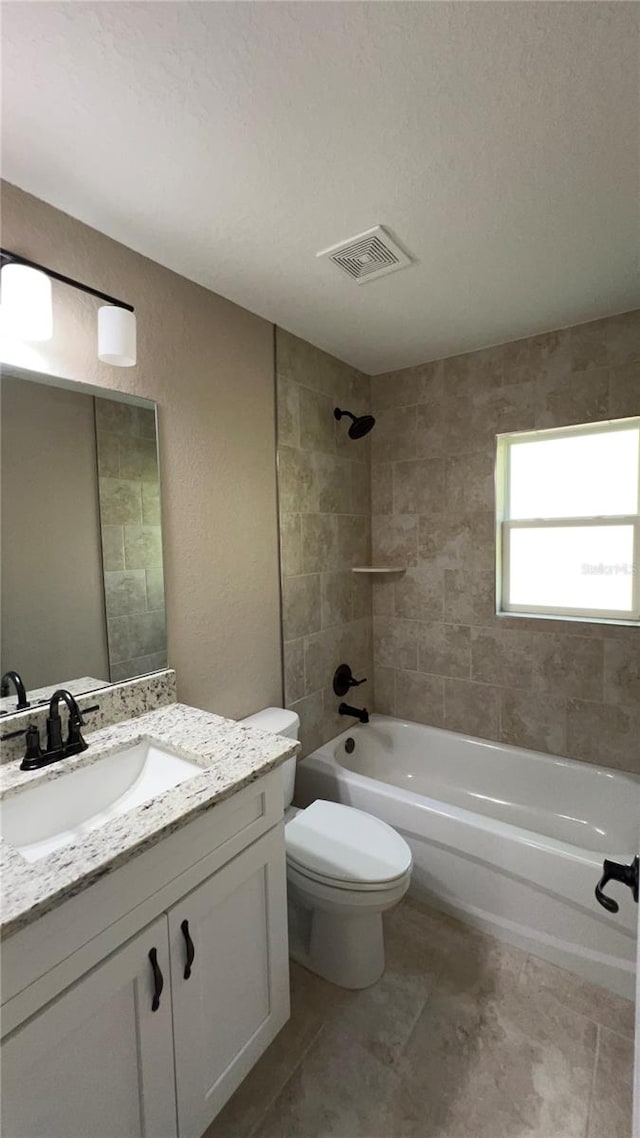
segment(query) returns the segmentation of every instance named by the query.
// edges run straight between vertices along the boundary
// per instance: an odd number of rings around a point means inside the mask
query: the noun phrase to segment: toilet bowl
[[[405,894],[410,882],[412,862],[411,850],[403,838],[385,822],[352,807],[319,799],[302,811],[292,807],[296,762],[295,758],[282,764],[286,850],[290,956],[311,970],[338,986],[354,989],[368,987],[379,979],[384,969],[384,947],[382,913],[397,903]],[[300,721],[296,713],[270,707],[242,721],[243,723],[297,740]]]

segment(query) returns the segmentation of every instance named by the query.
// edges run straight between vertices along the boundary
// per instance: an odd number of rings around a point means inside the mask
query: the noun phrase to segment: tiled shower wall
[[[95,398],[99,491],[110,679],[115,682],[167,667],[167,660],[158,464],[154,410],[108,399]]]
[[[373,378],[371,403],[378,422],[371,436],[373,562],[407,565],[406,574],[373,586],[376,709],[412,720],[587,761],[640,772],[640,628],[496,616],[494,600],[494,526],[493,473],[496,433],[567,425],[640,414],[640,311]]]
[[[285,703],[300,714],[303,752],[307,753],[353,722],[337,715],[338,699],[331,688],[334,670],[341,663],[349,663],[358,679],[364,676],[370,681],[353,691],[351,702],[372,709],[372,644],[371,587],[368,579],[350,572],[353,566],[367,564],[370,559],[370,439],[349,440],[347,419],[337,423],[333,414],[335,405],[356,413],[369,412],[370,382],[367,376],[280,329],[276,331],[276,362],[278,422],[278,475],[282,576]]]

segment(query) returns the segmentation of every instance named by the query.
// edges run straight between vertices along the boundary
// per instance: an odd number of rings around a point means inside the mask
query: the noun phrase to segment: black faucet
[[[49,706],[49,714],[46,721],[47,741],[46,751],[42,751],[38,727],[31,723],[24,732],[18,732],[14,734],[24,733],[26,737],[26,751],[20,766],[20,770],[35,770],[86,750],[88,745],[81,733],[81,728],[84,724],[84,720],[74,696],[65,689],[57,689],[52,695]],[[67,738],[63,743],[62,734],[62,723],[59,711],[60,699],[65,702],[69,711],[68,730]],[[85,714],[98,710],[99,704],[85,709]]]
[[[3,698],[9,696],[10,686],[10,682],[14,685],[18,698],[16,710],[22,710],[27,708],[31,705],[27,700],[27,695],[25,687],[21,677],[17,671],[9,670],[2,677],[0,684],[0,696]]]
[[[367,709],[359,709],[342,702],[338,708],[338,714],[359,719],[362,724],[367,724],[369,721],[369,714]]]

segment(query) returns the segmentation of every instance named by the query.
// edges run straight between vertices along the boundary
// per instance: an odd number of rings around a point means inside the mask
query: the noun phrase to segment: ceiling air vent
[[[382,226],[376,226],[361,234],[317,253],[316,257],[330,260],[356,283],[361,284],[408,266],[412,263],[411,259],[397,244]]]

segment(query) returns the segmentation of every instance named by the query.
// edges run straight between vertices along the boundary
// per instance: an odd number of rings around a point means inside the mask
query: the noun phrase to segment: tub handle
[[[639,891],[639,859],[637,855],[629,866],[605,859],[603,863],[603,874],[595,889],[595,895],[599,903],[610,913],[618,913],[619,905],[616,901],[604,894],[603,890],[610,880],[615,880],[621,882],[632,890],[634,901],[638,903]]]

